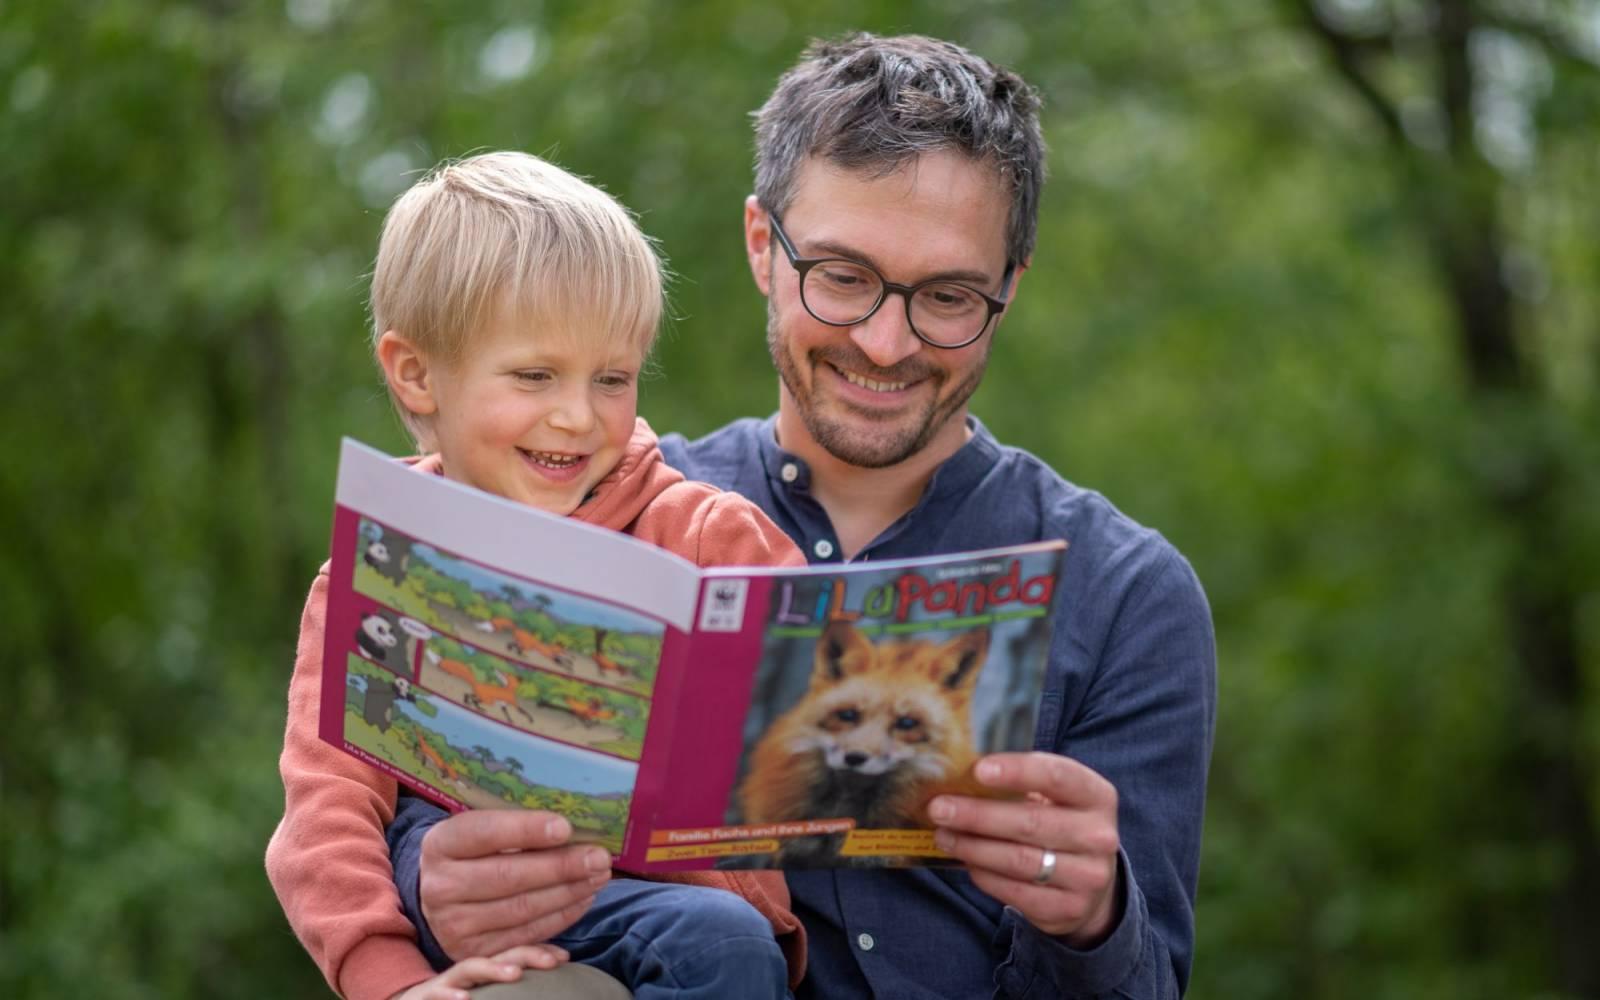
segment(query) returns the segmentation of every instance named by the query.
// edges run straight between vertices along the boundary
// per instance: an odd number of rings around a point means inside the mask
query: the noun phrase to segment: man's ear
[[[411,414],[418,417],[430,416],[438,410],[438,404],[435,394],[432,368],[427,358],[411,341],[395,330],[389,330],[381,335],[376,347],[376,355],[394,398]]]
[[[748,261],[757,287],[764,296],[770,295],[771,263],[771,228],[768,213],[760,204],[756,196],[752,194],[746,198],[744,216],[744,232]]]

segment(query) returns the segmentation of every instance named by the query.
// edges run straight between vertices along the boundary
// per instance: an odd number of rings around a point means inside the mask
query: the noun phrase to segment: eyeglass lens
[[[802,284],[801,293],[806,306],[822,321],[841,325],[853,325],[872,313],[884,294],[883,280],[874,270],[848,260],[823,260],[809,270]],[[974,337],[989,320],[987,303],[972,289],[952,282],[933,282],[917,288],[910,300],[910,323],[922,337],[938,343],[960,343]]]

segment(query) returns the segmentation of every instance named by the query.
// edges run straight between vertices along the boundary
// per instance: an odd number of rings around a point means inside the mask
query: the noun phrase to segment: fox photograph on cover
[[[1030,748],[1045,664],[1060,551],[1055,549],[933,567],[872,569],[850,567],[833,576],[779,579],[773,587],[760,663],[742,736],[743,751],[725,819],[730,826],[761,826],[819,820],[851,820],[852,831],[782,837],[777,855],[757,854],[724,858],[718,867],[823,867],[950,863],[923,837],[862,837],[860,831],[930,830],[926,804],[939,793],[985,794],[970,773],[977,758],[989,752]]]

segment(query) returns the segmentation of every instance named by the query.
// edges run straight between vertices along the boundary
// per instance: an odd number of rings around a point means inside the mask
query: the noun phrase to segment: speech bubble
[[[414,638],[421,641],[425,641],[433,637],[433,630],[425,624],[411,617],[400,617],[399,622],[401,629]]]

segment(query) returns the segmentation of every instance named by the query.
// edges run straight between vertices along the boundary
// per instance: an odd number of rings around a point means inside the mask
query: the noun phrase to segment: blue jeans
[[[549,941],[567,950],[573,961],[601,969],[630,987],[636,1000],[714,998],[783,998],[788,996],[786,963],[767,919],[739,895],[718,889],[615,878],[601,889],[588,912],[577,923]]]

